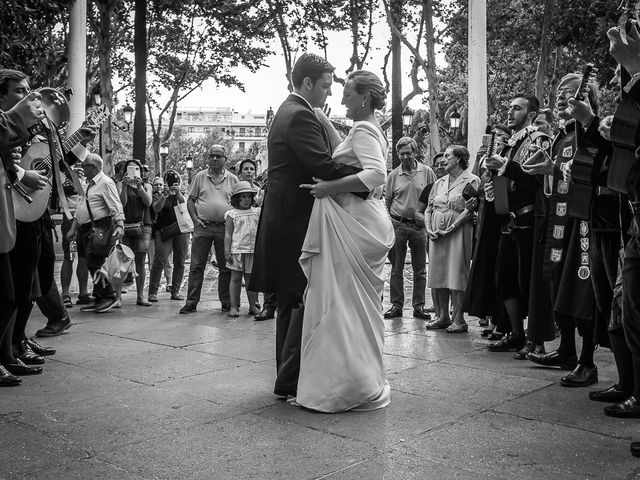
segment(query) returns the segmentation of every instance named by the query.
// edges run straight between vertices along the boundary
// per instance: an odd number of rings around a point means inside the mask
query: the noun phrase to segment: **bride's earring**
[[[365,103],[364,98],[361,104],[361,107],[364,108],[365,107]]]

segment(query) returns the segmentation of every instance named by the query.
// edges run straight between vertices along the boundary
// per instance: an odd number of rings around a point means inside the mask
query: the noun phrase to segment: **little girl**
[[[225,213],[226,230],[224,244],[226,264],[231,271],[230,290],[231,308],[228,317],[239,317],[240,294],[243,274],[245,285],[249,285],[253,262],[254,249],[260,212],[260,208],[254,206],[254,200],[257,192],[248,181],[241,181],[234,185],[230,201],[233,208]],[[249,314],[254,315],[259,313],[255,306],[258,300],[258,293],[247,291],[247,296],[249,304]]]

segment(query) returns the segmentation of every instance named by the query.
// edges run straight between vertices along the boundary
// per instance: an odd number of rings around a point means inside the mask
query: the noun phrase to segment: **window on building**
[[[238,144],[238,148],[241,150],[245,150],[245,142],[239,142]]]
[[[246,135],[246,131],[245,127],[240,127],[239,130],[239,134],[240,136],[244,136]]]
[[[210,127],[206,126],[205,128],[204,126],[204,131],[205,133],[209,133],[210,131]]]
[[[194,132],[194,128],[192,127],[188,127],[188,133],[192,133]]]

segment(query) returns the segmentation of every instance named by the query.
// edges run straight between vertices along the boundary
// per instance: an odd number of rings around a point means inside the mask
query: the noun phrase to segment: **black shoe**
[[[76,305],[89,305],[93,303],[94,301],[93,297],[92,297],[88,294],[84,295],[79,295],[77,301],[76,300]]]
[[[72,324],[68,316],[61,320],[53,322],[49,322],[45,328],[41,329],[36,332],[36,337],[51,337],[60,335],[72,325]],[[53,353],[41,353],[32,346],[32,349],[41,355],[50,355]],[[55,354],[55,350],[51,349]],[[34,343],[36,342],[32,340]]]
[[[197,310],[196,305],[198,304],[192,303],[187,303],[180,309],[179,313],[182,314],[186,314],[196,312]]]
[[[636,396],[631,396],[623,402],[608,406],[604,408],[604,414],[611,417],[622,418],[640,418],[640,403]]]
[[[545,354],[544,344],[536,344],[530,341],[527,341],[526,346],[514,354],[514,359],[521,360],[525,360],[529,353],[541,354]]]
[[[523,348],[526,344],[526,337],[516,337],[512,335],[508,335],[503,339],[499,341],[494,344],[488,345],[488,350],[494,352],[515,352]]]
[[[271,308],[265,307],[262,311],[255,315],[254,319],[257,321],[263,321],[275,318],[275,310]]]
[[[95,313],[105,313],[109,311],[113,308],[116,303],[116,299],[114,298],[108,298],[103,300],[97,305],[95,309]]]
[[[390,319],[391,318],[401,317],[402,315],[402,309],[396,305],[392,305],[391,308],[384,313],[384,318]]]
[[[493,331],[488,333],[487,335],[487,339],[491,341],[497,341],[501,340],[505,337],[505,333],[497,332],[494,329]]]
[[[27,342],[27,340],[23,340],[20,344],[18,348],[19,352],[16,356],[17,359],[21,360],[24,364],[29,365],[41,365],[45,363],[45,359],[41,356],[35,353],[30,347]]]
[[[57,351],[51,347],[45,347],[41,345],[32,338],[26,340],[28,345],[35,353],[39,355],[44,356],[54,355]]]
[[[557,350],[547,353],[536,353],[532,352],[527,355],[527,359],[536,364],[549,367],[559,367],[566,370],[574,370],[578,363],[577,356],[568,356],[560,355]]]
[[[0,365],[0,387],[11,386],[15,386],[20,385],[22,379],[10,373],[7,369]]]
[[[430,320],[432,316],[428,313],[424,307],[419,307],[413,310],[413,317],[418,318],[425,320]]]
[[[42,373],[42,366],[29,366],[24,364],[20,359],[16,359],[16,363],[10,364],[6,363],[2,365],[12,374],[17,376],[21,376],[38,374]]]
[[[578,364],[574,370],[560,380],[561,385],[567,387],[584,387],[598,382],[598,376],[597,367],[586,367],[580,364]]]
[[[597,401],[611,403],[617,403],[622,402],[631,396],[632,396],[632,392],[630,391],[619,390],[617,384],[604,390],[594,391],[589,392],[589,399],[593,401]]]
[[[637,442],[631,442],[630,449],[632,455],[636,457],[640,457],[640,442],[636,441]]]
[[[98,306],[98,303],[94,302],[82,307],[81,307],[80,311],[83,312],[94,312]]]
[[[173,300],[181,301],[185,299],[184,298],[181,294],[177,293],[173,294],[171,294],[170,299]]]

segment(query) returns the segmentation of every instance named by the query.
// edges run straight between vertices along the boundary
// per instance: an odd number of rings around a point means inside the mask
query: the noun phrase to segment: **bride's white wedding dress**
[[[315,200],[300,260],[300,264],[308,280],[303,326],[300,372],[295,403],[322,412],[339,412],[349,410],[373,410],[390,404],[390,387],[384,376],[383,355],[384,330],[381,299],[384,285],[383,268],[387,254],[394,242],[394,231],[381,195],[386,176],[387,143],[381,131],[370,122],[362,121],[355,123],[347,138],[336,149],[332,157],[337,162],[361,166],[364,170],[358,174],[361,180],[373,192],[366,201],[350,193]]]

